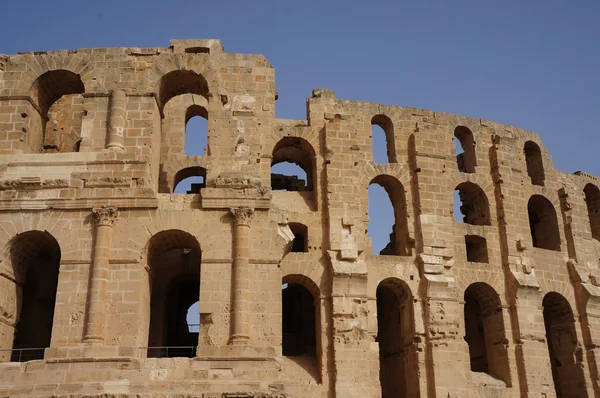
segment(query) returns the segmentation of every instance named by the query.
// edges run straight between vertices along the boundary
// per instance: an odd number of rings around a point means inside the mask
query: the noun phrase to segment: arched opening
[[[47,232],[37,231],[29,231],[16,236],[10,243],[10,257],[14,273],[17,293],[16,297],[14,341],[13,341],[11,361],[26,361],[44,358],[44,349],[50,346],[53,325],[61,252],[58,243],[54,237]]]
[[[308,252],[308,231],[307,226],[300,223],[289,223],[289,227],[294,235],[294,240],[292,245],[291,252]]]
[[[480,236],[472,235],[465,235],[465,243],[466,249],[467,261],[472,262],[487,263],[489,262],[487,246],[487,242],[485,238]]]
[[[186,156],[204,156],[208,149],[208,114],[206,108],[198,105],[192,105],[186,110],[185,119],[186,126],[185,129],[185,147],[184,151]]]
[[[187,323],[188,331],[192,333],[199,333],[200,325],[199,305],[199,301],[197,301],[190,306],[187,311],[186,319]]]
[[[167,102],[174,97],[183,94],[193,94],[200,95],[208,99],[208,84],[205,78],[201,75],[189,70],[178,70],[167,73],[161,78],[159,90],[159,101],[162,110]]]
[[[592,184],[587,184],[584,189],[585,199],[587,207],[590,226],[591,232],[593,238],[600,241],[600,189],[596,186]]]
[[[190,234],[180,230],[167,230],[158,233],[150,239],[147,251],[147,259],[150,272],[150,289],[151,293],[150,312],[150,323],[148,347],[148,357],[195,357],[198,343],[198,331],[191,329],[188,319],[190,309],[199,299],[201,252],[200,247],[196,239]]]
[[[299,275],[288,275],[282,279],[282,354],[291,359],[302,367],[316,379],[320,380],[319,360],[321,351],[319,341],[320,320],[319,311],[320,307],[318,303],[319,293],[318,287],[306,277]]]
[[[526,159],[527,171],[533,185],[544,186],[545,175],[540,147],[536,143],[532,141],[527,141],[524,146],[524,151]]]
[[[376,294],[377,306],[377,323],[378,329],[376,341],[379,345],[380,381],[382,392],[382,398],[398,398],[419,396],[418,361],[417,353],[418,348],[415,342],[415,328],[412,295],[407,285],[399,280],[391,278],[381,282],[377,288]]]
[[[396,178],[385,175],[381,175],[374,178],[371,182],[368,189],[369,203],[368,209],[369,221],[369,236],[372,240],[373,254],[390,255],[410,255],[411,249],[409,242],[408,219],[406,200],[404,187]]]
[[[457,163],[459,171],[465,173],[475,173],[477,164],[476,157],[475,142],[473,134],[470,129],[464,126],[457,126],[454,131],[454,136],[453,140],[455,145]]]
[[[465,339],[469,348],[471,371],[486,373],[506,382],[510,381],[509,374],[508,357],[501,303],[499,296],[495,290],[487,284],[482,282],[472,283],[465,291],[464,296],[465,303],[464,307]]]
[[[271,166],[271,186],[273,190],[296,191],[312,191],[314,186],[315,154],[311,145],[305,139],[294,137],[285,137],[277,143],[273,151]]]
[[[454,195],[455,205],[455,215],[456,213],[457,206],[463,216],[462,222],[473,225],[491,225],[490,209],[488,199],[484,191],[476,184],[469,182],[465,182],[460,184],[455,188],[455,192],[458,192],[458,195]]]
[[[560,251],[560,237],[556,212],[554,207],[550,201],[541,195],[534,195],[529,199],[528,206],[528,214],[533,246],[539,248],[551,250]]]
[[[577,352],[577,336],[575,326],[575,319],[569,302],[561,295],[555,292],[551,292],[546,294],[543,300],[543,314],[553,379],[556,393],[558,398],[565,397],[586,397],[585,384],[581,354]]]
[[[30,131],[27,135],[26,142],[31,150],[35,152],[42,150],[46,152],[74,152],[79,150],[79,143],[81,136],[82,119],[85,113],[82,94],[86,91],[84,85],[79,75],[67,70],[60,70],[47,71],[35,81],[30,90],[30,96],[36,104],[40,115],[31,115],[31,122]],[[37,130],[40,134],[34,134]]]
[[[372,129],[371,134],[374,161],[379,164],[392,163],[397,163],[395,144],[394,127],[390,118],[383,115],[376,115],[371,119]]]
[[[174,179],[174,194],[196,194],[200,193],[200,190],[205,187],[206,170],[202,167],[191,167],[180,170],[176,173]]]

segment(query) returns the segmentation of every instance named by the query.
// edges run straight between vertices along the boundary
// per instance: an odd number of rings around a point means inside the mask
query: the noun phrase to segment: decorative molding
[[[108,226],[112,227],[117,219],[118,217],[118,210],[116,207],[108,206],[104,206],[100,207],[94,208],[93,207],[92,212],[96,225],[101,226]]]
[[[234,226],[250,226],[251,219],[254,213],[254,209],[249,207],[237,207],[235,208],[230,208],[230,211],[233,217],[234,222]]]

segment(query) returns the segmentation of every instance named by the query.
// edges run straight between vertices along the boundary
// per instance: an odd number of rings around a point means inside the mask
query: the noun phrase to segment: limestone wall
[[[12,397],[146,396],[249,397],[579,397],[600,395],[596,355],[600,337],[600,180],[583,172],[572,175],[557,171],[537,134],[489,121],[412,108],[339,100],[330,90],[316,89],[307,101],[307,120],[275,119],[275,71],[263,56],[225,53],[217,40],[172,40],[169,48],[121,48],[29,53],[0,57],[0,387],[1,394]],[[395,226],[384,254],[373,254],[368,234],[369,208],[367,189],[373,183],[384,187],[393,203]],[[303,189],[286,191],[271,190],[271,165],[285,160],[300,165],[308,175]],[[185,125],[191,115],[208,119],[208,146],[203,156],[185,156]],[[388,163],[374,163],[371,125],[381,125],[387,138]],[[205,178],[200,190],[190,194],[173,194],[175,184],[191,175]],[[183,311],[199,299],[199,327],[181,331]],[[459,189],[465,222],[454,221],[454,193]],[[291,303],[281,286],[307,292]],[[463,142],[464,155],[456,154],[453,137]]]

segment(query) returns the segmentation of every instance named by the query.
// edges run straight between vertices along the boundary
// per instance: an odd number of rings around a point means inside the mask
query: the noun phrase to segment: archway
[[[285,137],[278,142],[273,149],[271,167],[271,185],[273,190],[296,191],[311,191],[314,189],[315,155],[314,149],[306,140],[297,137]]]
[[[551,202],[543,196],[539,195],[533,195],[528,202],[528,214],[533,246],[549,250],[560,251],[560,236],[556,211]]]

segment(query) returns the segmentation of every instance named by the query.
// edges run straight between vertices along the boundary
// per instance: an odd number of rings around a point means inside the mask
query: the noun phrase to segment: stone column
[[[93,257],[91,267],[91,273],[90,284],[88,288],[88,302],[83,343],[102,343],[104,340],[104,332],[106,321],[106,292],[109,276],[109,262],[112,240],[113,225],[119,215],[116,207],[102,207],[92,209],[95,226],[95,239],[93,249]]]
[[[251,220],[254,210],[246,207],[230,208],[233,219],[233,252],[232,285],[231,334],[228,345],[248,345],[250,341],[250,328],[251,324],[250,307],[250,280],[252,276],[252,271],[249,264],[250,250],[250,240],[249,233]]]
[[[124,133],[126,114],[126,95],[124,91],[118,89],[111,91],[110,98],[109,121],[109,136],[107,148],[119,152],[123,152],[124,148]]]

